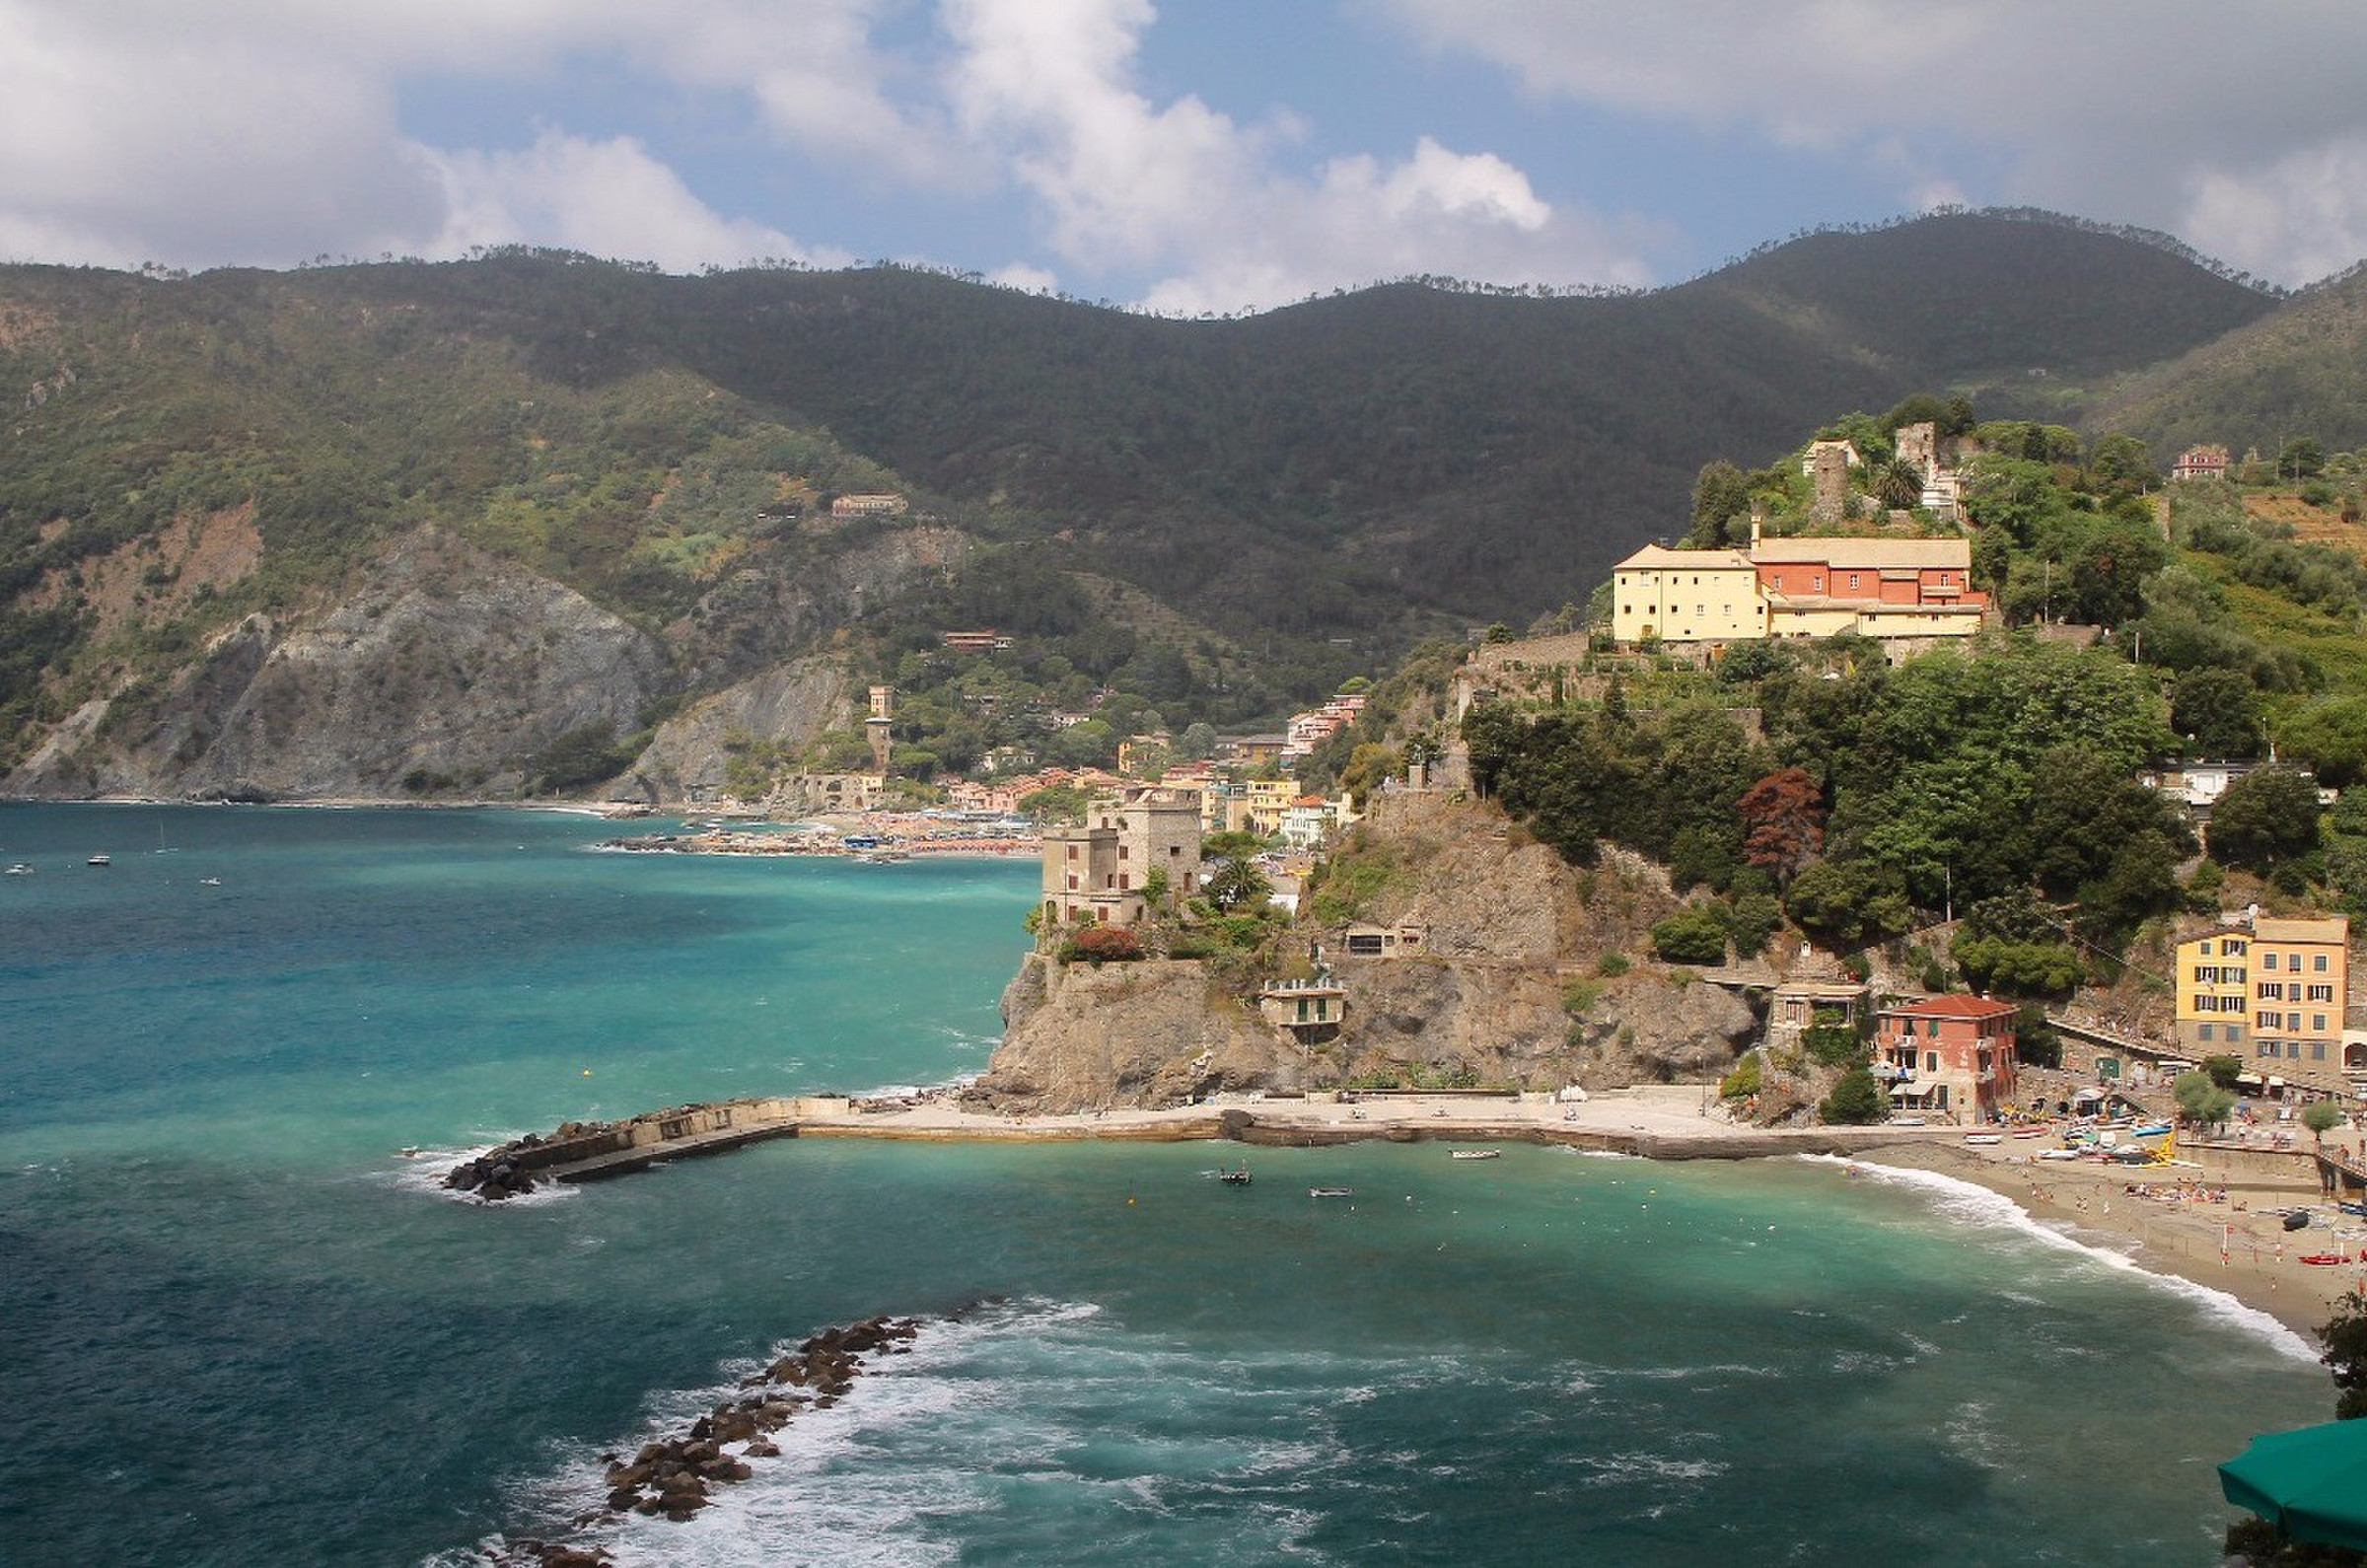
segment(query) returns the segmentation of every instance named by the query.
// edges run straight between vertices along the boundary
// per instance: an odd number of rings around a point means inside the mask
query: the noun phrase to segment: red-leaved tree
[[[1743,824],[1745,857],[1753,864],[1768,868],[1780,883],[1786,883],[1820,854],[1824,840],[1823,812],[1819,787],[1808,771],[1793,765],[1761,778],[1741,796],[1737,808]]]

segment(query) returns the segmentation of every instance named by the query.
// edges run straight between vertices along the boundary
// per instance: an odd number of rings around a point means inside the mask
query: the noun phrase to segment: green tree
[[[2234,1108],[2236,1098],[2232,1092],[2218,1087],[2208,1072],[2194,1070],[2180,1074],[2172,1083],[2173,1101],[2190,1121],[2203,1126],[2215,1126],[2225,1121]]]
[[[1653,924],[1650,934],[1656,954],[1667,962],[1717,964],[1724,961],[1729,940],[1727,926],[1715,910],[1703,905],[1689,905]]]
[[[1690,548],[1716,548],[1740,541],[1746,535],[1738,532],[1738,525],[1746,526],[1751,504],[1749,477],[1731,462],[1722,459],[1707,463],[1698,471],[1692,488],[1691,527],[1684,542]]]
[[[2278,462],[2278,474],[2298,481],[2317,477],[2325,471],[2327,461],[2323,446],[2316,438],[2304,435],[2286,441],[2280,451]]]
[[[2208,833],[2214,857],[2227,864],[2265,869],[2317,849],[2322,834],[2317,785],[2308,773],[2282,766],[2258,769],[2230,783],[2212,810]]]
[[[1820,860],[1806,867],[1785,891],[1785,912],[1802,930],[1835,948],[1847,948],[1903,934],[1911,925],[1912,913],[1897,872],[1868,862]]]
[[[2089,460],[2088,471],[2091,481],[2103,487],[2146,488],[2159,477],[2146,444],[2137,438],[2123,434],[2110,434],[2099,439]]]
[[[2367,1293],[2354,1289],[2339,1298],[2334,1317],[2318,1331],[2323,1349],[2322,1360],[2329,1366],[2337,1389],[2336,1419],[2356,1419],[2367,1415]]]
[[[1237,854],[1220,859],[1207,877],[1203,887],[1204,896],[1220,914],[1262,908],[1270,893],[1270,884],[1254,859],[1248,854]]]
[[[2316,1143],[2322,1146],[2325,1134],[2344,1122],[2345,1116],[2336,1104],[2330,1100],[2318,1100],[2304,1106],[2301,1115],[2302,1124],[2312,1133]]]
[[[1871,1124],[1886,1119],[1891,1109],[1884,1088],[1868,1068],[1858,1067],[1844,1073],[1819,1106],[1820,1120],[1830,1124],[1859,1125]]]
[[[2303,767],[2330,786],[2343,787],[2367,782],[2367,696],[2335,695],[2306,706],[2282,720],[2277,729],[2278,751],[2282,757]]]
[[[2251,758],[2259,753],[2261,718],[2258,692],[2249,677],[2231,669],[2203,668],[2181,673],[2173,686],[2171,728],[2187,740],[2188,756],[2217,758]]]

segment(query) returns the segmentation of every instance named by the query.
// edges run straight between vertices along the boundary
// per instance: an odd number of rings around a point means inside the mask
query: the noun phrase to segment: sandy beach
[[[2302,1263],[2302,1255],[2342,1249],[2355,1260],[2367,1246],[2367,1221],[2339,1214],[2323,1198],[2310,1162],[2196,1150],[2176,1166],[2141,1168],[2036,1158],[2055,1137],[1968,1147],[1962,1128],[1756,1128],[1726,1120],[1698,1085],[1611,1092],[1567,1105],[1537,1098],[1396,1097],[1348,1103],[1241,1096],[1170,1110],[1117,1109],[1065,1115],[1012,1116],[966,1110],[949,1093],[924,1095],[836,1115],[803,1118],[800,1136],[1038,1141],[1092,1139],[1162,1141],[1236,1136],[1251,1144],[1347,1141],[1370,1138],[1532,1141],[1607,1149],[1663,1159],[1755,1158],[1821,1153],[1971,1182],[2010,1199],[2036,1221],[2083,1245],[2123,1255],[2138,1267],[2215,1289],[2289,1325],[2312,1343],[2341,1293],[2367,1287],[2367,1262],[2334,1267]],[[2313,1224],[2288,1233],[2282,1211],[2310,1204]]]

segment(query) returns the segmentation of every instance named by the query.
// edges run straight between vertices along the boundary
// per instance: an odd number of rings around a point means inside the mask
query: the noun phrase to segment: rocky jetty
[[[571,1531],[587,1532],[630,1513],[686,1523],[711,1504],[713,1489],[751,1478],[756,1471],[750,1461],[777,1458],[782,1451],[775,1439],[802,1411],[831,1408],[852,1390],[869,1357],[906,1353],[920,1326],[920,1319],[880,1316],[821,1330],[739,1383],[741,1394],[721,1400],[678,1435],[647,1443],[631,1456],[605,1454],[606,1504],[569,1520]],[[612,1560],[605,1548],[564,1539],[499,1537],[477,1548],[482,1559],[501,1568],[599,1568]]]
[[[617,1123],[569,1121],[558,1126],[548,1139],[532,1132],[455,1167],[443,1179],[445,1188],[470,1193],[490,1203],[534,1191],[538,1184],[530,1170],[541,1161],[537,1157],[557,1152],[553,1145],[569,1144],[614,1131]]]
[[[513,1158],[505,1158],[497,1151],[463,1163],[448,1174],[443,1184],[449,1189],[467,1192],[487,1202],[500,1201],[536,1190],[537,1182]]]
[[[919,1330],[918,1319],[880,1317],[823,1330],[740,1383],[744,1394],[721,1401],[679,1436],[645,1445],[628,1461],[612,1456],[607,1467],[607,1509],[685,1521],[708,1505],[711,1488],[747,1479],[754,1473],[748,1460],[777,1457],[781,1450],[772,1438],[802,1410],[829,1408],[851,1390],[868,1355],[902,1353]]]

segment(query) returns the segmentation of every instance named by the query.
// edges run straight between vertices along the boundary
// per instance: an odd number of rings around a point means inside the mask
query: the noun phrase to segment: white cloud
[[[2367,256],[2367,132],[2333,139],[2248,169],[2203,168],[2195,173],[2177,232],[2199,249],[2242,268],[2267,276],[2305,281],[2331,275]]]
[[[395,109],[401,83],[414,74],[517,80],[527,92],[587,56],[620,58],[649,85],[652,113],[670,93],[734,93],[756,122],[831,156],[876,155],[912,179],[934,168],[923,137],[889,107],[861,22],[886,0],[709,0],[675,12],[624,0],[426,0],[331,9],[302,0],[86,0],[71,9],[35,0],[0,0],[0,253],[45,259],[282,264],[318,254],[451,253],[458,241],[547,244],[682,265],[811,253],[766,224],[716,214],[635,138],[589,139],[544,129],[523,150],[433,149],[404,134]]]
[[[1500,67],[1532,98],[1565,99],[1616,112],[1747,134],[1890,170],[1906,203],[1972,188],[1975,201],[2052,205],[2093,217],[2175,228],[2191,213],[2240,205],[2281,239],[2275,249],[2252,247],[2257,269],[2295,280],[2315,275],[2367,224],[2367,186],[2328,191],[2310,178],[2327,148],[2348,146],[2366,123],[2354,78],[2367,49],[2367,9],[2350,0],[2281,0],[2239,16],[2208,0],[1932,0],[1906,9],[1859,0],[1692,0],[1680,7],[1542,7],[1530,0],[1367,0],[1434,49],[1467,53]],[[2186,237],[2214,252],[2243,239],[2232,227]],[[2229,171],[2253,171],[2262,181],[2240,195],[2216,182]]]
[[[707,263],[728,264],[765,257],[843,265],[844,255],[816,256],[788,236],[757,223],[722,219],[690,193],[679,178],[630,137],[592,142],[546,128],[530,148],[516,153],[442,152],[420,147],[417,154],[435,173],[445,195],[445,223],[424,249],[432,257],[456,256],[478,245],[501,245],[529,236],[535,243],[612,258],[651,261],[667,271],[689,272]]]
[[[1294,172],[1282,160],[1302,128],[1285,113],[1262,125],[1244,126],[1190,96],[1156,105],[1133,82],[1137,40],[1156,16],[1148,0],[947,0],[942,13],[961,55],[948,80],[954,111],[970,134],[1004,146],[1016,178],[1041,205],[1047,244],[1079,267],[1144,266],[1160,276],[1142,302],[1156,310],[1185,314],[1264,308],[1330,288],[1415,271],[1503,280],[1640,281],[1648,274],[1640,252],[1660,235],[1641,223],[1608,223],[1576,209],[1558,211],[1537,194],[1524,172],[1492,153],[1462,154],[1423,136],[1407,159],[1389,165],[1365,155]]]

